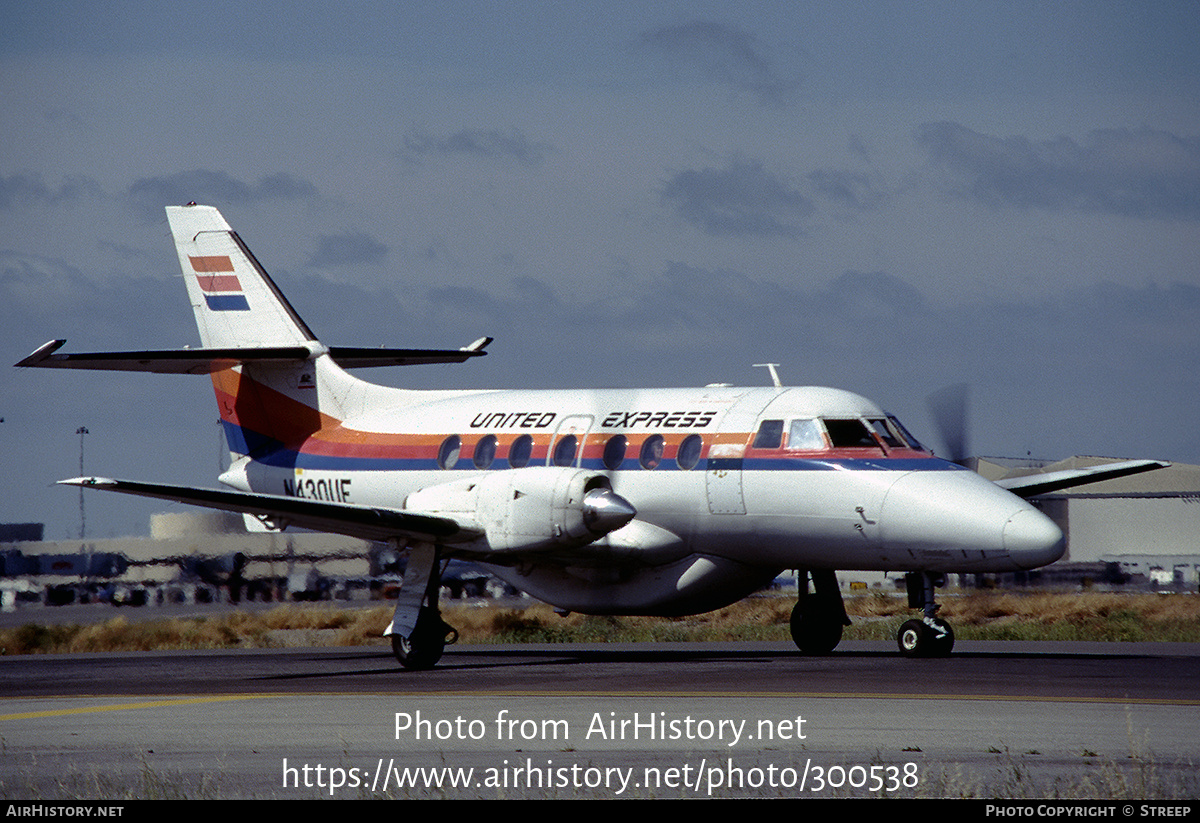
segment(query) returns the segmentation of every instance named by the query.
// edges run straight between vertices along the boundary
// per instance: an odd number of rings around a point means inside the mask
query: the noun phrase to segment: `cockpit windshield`
[[[849,419],[827,419],[823,421],[828,432],[832,446],[836,448],[878,448],[879,445],[863,421],[857,418]]]
[[[894,416],[890,415],[864,418],[854,417],[841,418],[819,417],[794,418],[789,420],[771,419],[761,421],[751,444],[751,448],[770,450],[783,448],[796,451],[822,451],[831,448],[868,448],[878,450],[906,450],[925,451],[923,447]]]

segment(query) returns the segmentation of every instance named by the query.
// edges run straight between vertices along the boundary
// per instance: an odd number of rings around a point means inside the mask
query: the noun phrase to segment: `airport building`
[[[1153,588],[1196,591],[1200,583],[1200,466],[1174,463],[1168,467],[1135,475],[1078,486],[1066,491],[1038,496],[1035,503],[1062,528],[1066,539],[1066,553],[1061,560],[1039,573],[1049,582],[1066,574],[1067,579],[1112,582],[1144,581]],[[1079,456],[1051,463],[979,458],[977,472],[991,479],[1098,466],[1119,461],[1111,458]],[[1091,573],[1102,566],[1103,574]]]

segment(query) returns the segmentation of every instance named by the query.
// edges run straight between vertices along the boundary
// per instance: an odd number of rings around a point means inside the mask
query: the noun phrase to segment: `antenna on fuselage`
[[[778,375],[777,370],[778,363],[761,363],[759,364],[753,364],[753,367],[762,367],[768,369],[773,382],[774,387],[778,388],[782,388],[782,384]]]

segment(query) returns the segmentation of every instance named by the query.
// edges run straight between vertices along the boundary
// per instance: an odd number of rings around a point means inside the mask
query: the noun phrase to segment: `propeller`
[[[969,388],[965,382],[944,387],[928,396],[927,402],[937,433],[948,451],[947,459],[964,466],[969,456],[968,417],[968,402]]]

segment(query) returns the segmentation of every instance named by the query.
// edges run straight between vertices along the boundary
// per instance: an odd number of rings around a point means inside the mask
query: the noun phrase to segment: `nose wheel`
[[[944,575],[927,572],[914,572],[905,574],[910,607],[924,609],[923,619],[906,621],[901,627],[897,635],[899,652],[906,657],[946,657],[951,653],[954,642],[954,633],[949,624],[935,615],[940,606],[935,602],[934,592],[935,586],[944,584]]]

